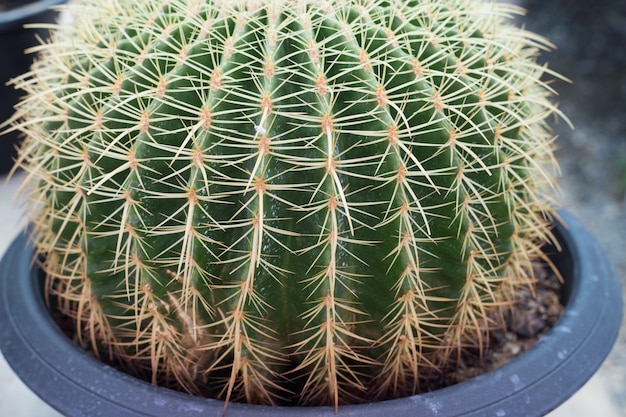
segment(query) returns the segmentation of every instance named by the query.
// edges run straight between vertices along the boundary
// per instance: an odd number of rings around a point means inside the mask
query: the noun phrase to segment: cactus
[[[102,358],[157,384],[229,401],[269,404],[335,405],[404,396],[419,392],[426,379],[446,369],[464,349],[485,347],[487,331],[500,323],[498,311],[509,302],[509,290],[533,284],[532,263],[543,258],[541,246],[550,239],[551,203],[544,190],[553,186],[553,140],[546,119],[559,114],[544,76],[557,76],[536,62],[547,41],[507,23],[515,8],[488,1],[452,0],[148,0],[128,1],[86,0],[68,10],[74,22],[56,27],[53,41],[35,48],[40,56],[30,72],[14,81],[26,94],[11,125],[26,135],[17,164],[25,170],[28,211],[38,252],[45,255],[46,293],[75,322],[78,342]]]

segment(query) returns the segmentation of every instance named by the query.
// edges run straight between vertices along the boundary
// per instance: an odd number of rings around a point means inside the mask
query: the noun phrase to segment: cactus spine
[[[541,190],[550,185],[552,138],[544,120],[557,112],[536,57],[546,41],[504,22],[513,9],[486,1],[452,0],[363,0],[295,1],[146,0],[126,2],[88,0],[69,10],[77,16],[73,24],[58,28],[54,42],[39,47],[40,59],[16,84],[27,92],[12,127],[27,134],[18,164],[26,170],[35,245],[46,256],[47,290],[76,322],[80,343],[157,383],[223,399],[258,403],[339,404],[418,393],[421,379],[441,370],[459,350],[483,345],[484,331],[496,324],[498,308],[507,303],[504,290],[532,282],[531,261],[541,257],[541,246],[549,237],[550,209]]]

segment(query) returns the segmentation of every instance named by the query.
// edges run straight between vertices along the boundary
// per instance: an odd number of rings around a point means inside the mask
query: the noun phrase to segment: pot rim
[[[620,283],[614,267],[593,235],[567,211],[558,211],[563,222],[556,224],[555,235],[562,248],[561,253],[551,249],[549,254],[566,280],[564,299],[566,304],[562,317],[549,333],[530,349],[502,367],[461,383],[435,391],[403,398],[371,403],[340,406],[337,415],[333,407],[277,407],[230,403],[225,416],[291,416],[296,412],[303,416],[349,416],[360,417],[388,415],[451,416],[517,416],[544,415],[568,399],[594,374],[609,353],[617,337],[621,322],[623,305]],[[11,367],[35,393],[59,411],[72,416],[169,416],[222,415],[224,401],[198,397],[151,385],[100,362],[78,347],[58,328],[44,305],[37,268],[27,269],[32,263],[33,249],[27,234],[15,239],[0,264],[0,348]]]
[[[0,12],[0,33],[16,29],[21,29],[21,25],[29,21],[33,18],[41,14],[46,13],[54,6],[64,3],[67,0],[26,0],[23,5],[5,10]]]

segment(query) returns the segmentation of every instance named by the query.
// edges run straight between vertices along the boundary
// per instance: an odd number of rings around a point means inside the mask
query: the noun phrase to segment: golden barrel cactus
[[[85,0],[67,10],[74,20],[55,29],[52,42],[41,44],[36,65],[15,84],[26,92],[12,126],[26,135],[18,163],[27,173],[30,218],[37,249],[44,256],[48,292],[75,324],[79,341],[100,356],[159,384],[230,401],[277,404],[333,405],[416,394],[423,379],[441,370],[463,349],[483,346],[485,332],[496,324],[509,290],[532,283],[532,262],[542,257],[541,246],[550,239],[551,206],[543,191],[551,182],[553,139],[545,120],[557,113],[537,55],[547,42],[508,23],[513,7],[475,0],[145,0],[129,1]]]

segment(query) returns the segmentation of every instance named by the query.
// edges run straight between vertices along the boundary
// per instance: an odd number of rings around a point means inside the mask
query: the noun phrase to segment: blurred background
[[[554,88],[560,92],[560,108],[574,126],[572,130],[564,120],[554,120],[558,148],[557,155],[562,169],[560,203],[574,214],[598,237],[617,267],[626,294],[626,146],[626,3],[622,0],[519,0],[515,2],[528,10],[527,14],[518,21],[528,29],[547,37],[555,46],[555,50],[544,54],[542,59],[554,70],[568,78],[572,82],[554,81]],[[626,417],[626,324],[623,324],[617,345],[597,375],[569,401],[548,416],[552,417]],[[0,355],[0,416],[23,417],[55,417],[59,415],[39,401],[14,375]],[[9,181],[0,176],[0,216],[2,227],[0,235],[0,255],[23,225],[13,198],[21,180],[18,176]]]

